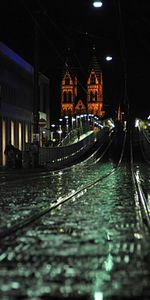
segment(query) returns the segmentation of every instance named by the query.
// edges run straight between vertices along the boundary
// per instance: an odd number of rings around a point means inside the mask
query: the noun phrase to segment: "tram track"
[[[147,227],[150,232],[150,208],[149,206],[143,190],[141,180],[140,170],[136,163],[134,162],[135,154],[133,148],[133,144],[131,135],[131,131],[130,134],[130,148],[131,166],[131,170],[132,176],[135,192],[135,202],[137,210],[138,217],[142,227],[142,223],[146,224]],[[141,149],[141,153],[142,155],[142,151]]]
[[[124,298],[132,297],[134,292],[135,298],[147,299],[142,297],[149,289],[149,271],[147,262],[149,251],[144,228],[140,226],[139,221],[136,217],[136,208],[134,202],[134,188],[132,188],[132,182],[130,165],[131,161],[126,161],[125,144],[126,146],[126,134],[125,134],[118,160],[111,161],[111,167],[106,165],[107,174],[95,178],[101,168],[101,164],[99,159],[101,155],[95,157],[95,172],[94,176],[95,180],[89,181],[66,195],[58,198],[55,202],[31,215],[23,221],[11,227],[7,232],[3,231],[1,236],[1,247],[0,260],[2,264],[1,280],[4,286],[3,294],[7,296],[25,297],[30,299],[38,297],[44,299],[51,298],[56,299],[63,299],[78,298],[79,286],[77,282],[82,286],[82,298],[93,299],[93,289],[95,292],[95,286],[100,288],[105,299],[122,299],[122,291],[124,291]],[[112,279],[114,275],[119,287],[116,294],[116,287],[112,287]],[[84,170],[82,174],[87,178],[92,170],[94,174],[94,169],[90,161],[88,161],[90,170],[86,177]],[[107,162],[109,147],[105,151],[104,162]],[[69,288],[67,298],[64,288],[62,291],[62,285]],[[16,283],[18,283],[18,288],[14,289]],[[101,283],[98,278],[104,278]],[[86,167],[83,163],[82,168]],[[46,281],[46,289],[44,289]],[[77,172],[79,164],[76,169]]]
[[[138,128],[139,141],[140,141],[140,149],[141,149],[141,152],[144,158],[144,159],[148,165],[150,165],[150,156],[149,156],[149,153],[150,153],[150,139],[148,138],[144,131],[144,129],[142,130],[142,132],[140,132],[139,128]],[[144,146],[145,143],[144,142],[146,142],[146,145]],[[143,139],[145,139],[143,140]],[[145,147],[146,146],[146,148]]]
[[[33,181],[42,178],[46,178],[51,177],[51,174],[53,174],[53,176],[57,176],[60,170],[61,171],[66,172],[71,169],[77,167],[78,169],[81,165],[82,169],[85,165],[83,167],[83,164],[88,163],[88,165],[85,166],[87,167],[97,162],[101,159],[101,156],[98,160],[94,158],[100,150],[106,143],[108,133],[105,133],[105,139],[97,148],[93,153],[86,158],[81,160],[82,161],[77,162],[73,165],[69,165],[69,166],[54,170],[50,170],[46,169],[44,170],[40,168],[35,169],[37,170],[32,169],[24,170],[20,169],[18,173],[16,173],[16,169],[9,170],[8,172],[6,171],[2,172],[2,174],[0,174],[1,186],[2,186],[6,185],[6,181],[10,183],[8,184],[15,184],[15,180],[18,184],[19,181],[20,183],[24,182],[24,180],[28,181],[32,180]],[[95,161],[89,162],[93,159],[95,159]],[[108,146],[109,148],[111,143],[111,141]],[[102,155],[103,157],[103,152]]]
[[[53,201],[51,205],[49,205],[44,208],[40,209],[40,211],[34,214],[33,214],[19,222],[19,220],[18,219],[17,224],[15,224],[0,233],[0,238],[2,239],[7,237],[15,233],[41,218],[43,216],[55,209],[59,206],[72,199],[73,198],[82,196],[84,194],[94,187],[100,182],[112,175],[116,172],[119,167],[122,160],[124,151],[126,138],[126,133],[124,136],[123,143],[120,156],[118,162],[115,167],[114,167],[106,174],[102,176],[95,180],[94,180],[87,184],[77,188],[75,190],[68,194],[62,197],[59,197],[54,203]],[[107,152],[112,142],[111,140],[99,158],[96,159],[95,163],[99,164],[98,163]],[[91,166],[93,165],[92,163]]]
[[[114,174],[118,169],[119,168],[123,158],[126,140],[126,134],[125,134],[122,147],[121,154],[117,163],[115,167],[113,167],[111,171],[95,180],[90,182],[89,184],[83,185],[77,188],[70,193],[62,197],[60,197],[49,205],[44,208],[40,209],[40,211],[34,214],[32,214],[27,218],[26,218],[20,222],[16,222],[18,223],[13,225],[8,229],[7,229],[0,233],[0,237],[1,239],[7,237],[31,224],[58,207],[73,198],[79,197],[83,195],[91,189],[100,182],[101,182],[108,177]],[[144,194],[144,193],[141,186],[139,178],[135,172],[134,168],[133,157],[133,151],[132,140],[130,143],[131,166],[131,170],[133,182],[134,183],[135,193],[136,197],[138,197],[138,201],[136,198],[136,209],[138,206],[138,218],[140,221],[142,227],[142,220],[144,217],[144,223],[146,220],[146,223],[149,229],[150,229],[149,211]],[[96,159],[94,163],[99,163],[100,159],[104,157],[104,156],[108,150],[112,142],[111,140],[109,143],[101,155],[101,156]],[[81,162],[74,167],[80,168],[80,164],[82,164]],[[85,168],[90,166],[85,164]],[[92,162],[91,167],[93,164]],[[87,161],[89,160],[88,158]],[[82,167],[83,169],[83,164]]]

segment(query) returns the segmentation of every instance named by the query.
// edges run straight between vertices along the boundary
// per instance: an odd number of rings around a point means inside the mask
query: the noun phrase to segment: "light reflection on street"
[[[134,191],[131,185],[131,175],[129,170],[123,165],[110,176],[99,182],[91,189],[81,189],[86,185],[100,177],[106,176],[113,167],[112,163],[94,165],[84,169],[72,168],[68,171],[51,172],[48,177],[39,178],[35,181],[26,181],[9,185],[4,186],[1,201],[1,230],[9,227],[17,221],[30,215],[49,205],[54,206],[59,203],[58,207],[18,234],[16,240],[11,237],[5,240],[1,248],[0,261],[1,259],[0,288],[2,293],[9,298],[12,293],[16,296],[20,295],[30,299],[53,296],[63,299],[67,297],[88,295],[89,299],[102,300],[117,295],[122,296],[122,290],[127,298],[133,293],[137,296],[142,295],[144,289],[149,289],[149,238],[147,234],[144,235],[137,217],[137,208],[135,202]],[[74,194],[77,189],[82,191],[73,197],[62,205],[62,200]]]

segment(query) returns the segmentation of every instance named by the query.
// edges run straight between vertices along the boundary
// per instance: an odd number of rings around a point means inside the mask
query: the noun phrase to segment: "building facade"
[[[100,117],[103,117],[105,113],[104,114],[103,107],[103,89],[102,72],[97,61],[96,57],[94,56],[91,61],[91,65],[90,65],[88,74],[86,91],[87,89],[87,97],[84,99],[78,99],[77,78],[76,76],[73,76],[69,70],[69,67],[66,68],[64,73],[63,76],[61,84],[61,115],[70,115],[87,113],[96,115]]]
[[[6,158],[4,153],[6,146],[9,142],[13,145],[20,150],[24,150],[27,143],[32,143],[34,138],[33,131],[33,73],[34,71],[32,66],[25,61],[13,51],[0,41],[0,165],[5,166],[6,162]],[[45,76],[43,74],[39,74],[39,140],[42,140],[43,128],[49,133],[50,121],[50,111],[49,88],[49,79]]]
[[[77,96],[77,78],[70,73],[68,68],[66,68],[66,69],[63,76],[61,84],[61,115],[70,115],[70,116],[74,114],[75,104],[75,103]]]

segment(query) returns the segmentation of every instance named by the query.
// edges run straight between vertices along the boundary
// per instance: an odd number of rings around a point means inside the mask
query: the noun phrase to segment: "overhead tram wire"
[[[55,52],[57,56],[61,61],[61,62],[63,61],[62,56],[62,54],[60,52],[48,37],[46,33],[45,33],[40,25],[39,21],[37,19],[27,6],[25,5],[25,1],[23,0],[21,0],[22,4],[22,5],[26,11],[30,16],[32,20],[36,25],[38,29],[41,33],[45,39],[48,43],[48,44]]]
[[[65,31],[61,31],[63,30],[59,28],[61,27],[57,27],[59,26],[52,20],[48,14],[46,9],[43,5],[43,3],[42,5],[40,0],[39,0],[40,10],[41,8],[44,12],[44,14],[47,18],[50,23],[50,25],[54,25],[53,26],[60,34],[63,38],[64,39],[65,39],[67,44],[70,45],[71,43],[69,37],[63,32]],[[75,52],[73,52],[74,57],[76,58],[78,63],[79,63],[79,67],[80,66],[82,71],[84,74],[85,76],[86,72],[80,61],[80,60]],[[63,25],[64,27],[64,24]]]
[[[61,30],[47,13],[46,10],[42,4],[41,6],[41,1],[39,0],[40,2],[41,7],[40,8],[44,10],[44,14],[47,16],[48,20],[50,23],[50,24],[54,26],[55,28],[61,35],[66,41],[69,46],[71,44],[70,40],[65,33]],[[80,61],[80,60],[75,52],[73,52],[73,55],[76,59],[78,63],[80,68],[82,71],[85,76],[86,74],[86,72]],[[87,92],[86,90],[78,78],[77,77],[77,81],[80,86],[87,96]],[[68,70],[71,71],[70,68],[69,64],[68,66]]]
[[[121,9],[120,0],[113,0],[114,2],[114,6],[116,10],[116,15],[118,19],[120,41],[120,45],[121,55],[123,67],[124,85],[124,93],[123,104],[126,106],[127,110],[127,118],[129,115],[129,102],[127,90],[127,70],[126,53],[125,41],[124,32],[122,18],[122,13]]]
[[[57,48],[48,37],[46,33],[43,30],[39,22],[32,12],[30,10],[25,4],[25,1],[24,0],[20,0],[22,1],[22,4],[24,8],[28,13],[30,16],[32,20],[36,25],[38,29],[41,33],[47,42],[48,42],[49,46],[53,48],[53,49],[56,53],[58,58],[61,62],[62,63],[64,64],[65,63],[63,57],[62,53],[59,52]],[[87,93],[87,92],[83,85],[80,81],[80,80],[77,79],[78,83],[82,89],[85,93],[86,95]],[[71,71],[69,66],[68,65],[68,70]],[[54,24],[54,23],[55,22],[51,23]],[[68,41],[68,38],[67,39]]]

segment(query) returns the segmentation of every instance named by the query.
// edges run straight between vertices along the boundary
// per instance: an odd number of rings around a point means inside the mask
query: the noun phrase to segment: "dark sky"
[[[70,48],[70,54],[74,70],[78,75],[81,98],[86,98],[85,88],[84,84],[87,79],[87,72],[93,45],[95,45],[95,51],[98,59],[100,60],[103,73],[104,91],[104,103],[107,110],[116,109],[119,103],[129,102],[131,113],[137,116],[148,116],[150,113],[150,95],[149,91],[150,83],[150,0],[119,0],[103,0],[103,7],[100,9],[94,9],[92,5],[92,0],[47,0],[1,0],[0,18],[1,22],[0,31],[0,40],[30,63],[33,64],[34,50],[34,24],[37,23],[39,34],[39,61],[40,71],[50,78],[50,83],[52,110],[55,113],[59,104],[59,93],[60,81],[62,70],[66,57],[67,49]],[[107,63],[104,59],[106,54],[111,54],[114,58],[112,62]],[[127,83],[127,98],[124,92],[124,75],[126,75]],[[120,2],[120,11],[118,4]]]

